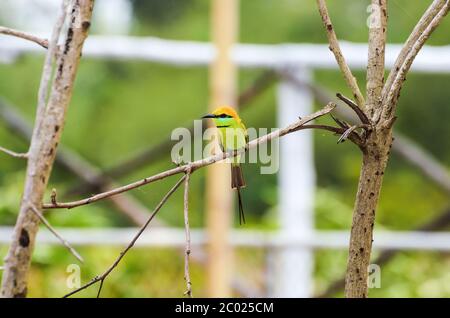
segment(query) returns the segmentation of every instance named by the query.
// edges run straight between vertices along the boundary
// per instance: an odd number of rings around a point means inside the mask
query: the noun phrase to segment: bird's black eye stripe
[[[217,117],[222,118],[232,118],[232,116],[228,115],[223,113],[223,114],[218,115]]]

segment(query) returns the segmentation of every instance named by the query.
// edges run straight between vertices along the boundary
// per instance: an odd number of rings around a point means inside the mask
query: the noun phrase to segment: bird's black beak
[[[203,115],[202,119],[209,118],[216,118],[216,115],[210,114],[208,114],[204,116]]]

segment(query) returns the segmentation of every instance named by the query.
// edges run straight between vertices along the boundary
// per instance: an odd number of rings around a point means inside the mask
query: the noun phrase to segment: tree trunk
[[[392,142],[392,130],[388,128],[379,132],[373,131],[369,137],[367,145],[363,150],[363,159],[353,216],[349,249],[349,254],[346,277],[346,281],[345,296],[349,298],[364,298],[368,296],[367,287],[368,269],[372,247],[374,222],[375,222],[375,213],[380,194],[384,172],[388,161],[389,153]]]
[[[65,114],[71,99],[74,81],[83,44],[88,32],[93,5],[93,0],[75,0],[71,6],[70,21],[65,40],[57,55],[54,78],[47,105],[43,111],[43,117],[37,114],[34,132],[31,141],[24,190],[18,218],[16,223],[11,245],[4,262],[4,270],[1,289],[1,297],[25,297],[27,293],[27,275],[29,271],[31,259],[39,224],[39,218],[30,207],[41,208],[44,195],[55,157],[56,149],[60,139],[65,120]]]

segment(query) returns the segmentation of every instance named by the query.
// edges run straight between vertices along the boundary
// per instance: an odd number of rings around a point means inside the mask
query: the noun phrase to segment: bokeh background
[[[103,60],[84,58],[81,62],[61,144],[73,150],[98,167],[105,169],[152,145],[169,138],[173,127],[187,126],[205,112],[209,99],[208,69],[203,67],[177,67],[145,62]],[[448,168],[450,161],[450,75],[411,73],[408,78],[400,99],[396,129],[412,139]],[[350,229],[352,209],[361,161],[359,151],[350,143],[336,145],[336,137],[320,132],[314,132],[314,145],[317,179],[315,210],[315,228],[323,230],[346,230]],[[101,6],[95,8],[96,19],[92,26],[92,34],[123,34],[183,40],[210,41],[210,0],[131,0],[126,7],[130,12],[129,19],[118,19],[117,29],[109,28],[102,23]],[[386,173],[375,228],[381,230],[412,230],[443,212],[450,204],[448,193],[430,181],[416,169],[394,154],[391,159]],[[239,40],[243,43],[325,43],[326,39],[314,0],[241,0]],[[106,281],[102,296],[115,297],[181,297],[185,287],[183,276],[183,255],[175,248],[134,248]],[[399,253],[382,268],[382,288],[370,290],[371,297],[450,297],[450,257],[446,253],[410,251]],[[0,64],[0,95],[31,123],[34,117],[44,55],[23,55],[10,64]],[[43,245],[38,242],[33,259],[29,290],[29,297],[59,297],[69,291],[65,284],[67,264],[75,262],[63,247]],[[248,229],[271,230],[277,229],[277,175],[260,176],[256,165],[245,167],[248,186],[245,192]],[[55,227],[131,227],[132,223],[106,201],[68,212],[53,212],[47,217]],[[23,187],[25,162],[0,154],[0,225],[14,226]],[[348,41],[367,42],[366,11],[369,1],[342,0],[328,2],[338,38]],[[390,0],[388,43],[403,43],[426,7],[429,1]],[[314,253],[314,290],[317,295],[345,272],[347,251],[343,250],[319,250]],[[248,285],[264,292],[267,282],[265,250],[256,248],[238,248],[235,257],[235,271],[248,280]],[[248,105],[241,115],[249,127],[276,127],[276,86],[272,85]],[[121,251],[117,246],[90,246],[77,248],[87,261],[82,267],[83,283],[102,272]],[[204,171],[198,171],[192,178],[190,201],[190,223],[193,228],[202,228],[204,224]],[[157,203],[175,178],[135,190],[132,194],[150,209]],[[182,228],[182,191],[178,191],[162,210],[158,218],[172,226]],[[156,162],[136,170],[116,181],[124,184],[172,167],[169,151]],[[341,92],[350,95],[338,71],[315,70],[314,81],[333,92]],[[61,193],[79,183],[78,179],[57,165],[52,174],[49,188],[55,187]],[[0,119],[0,145],[19,151],[27,151],[27,142],[13,134]],[[204,267],[192,262],[191,267],[195,296],[206,296]],[[428,45],[450,45],[450,19],[446,19],[429,41]],[[239,92],[249,86],[264,70],[239,70]],[[1,0],[0,5],[0,25],[20,27],[24,22],[1,9],[11,3]],[[359,83],[365,87],[365,73],[356,72]],[[95,296],[96,288],[91,288],[79,296]],[[7,245],[0,245],[0,258],[6,255]],[[38,32],[48,32],[51,26],[36,22],[44,28]],[[120,16],[120,12],[111,12],[111,17]],[[65,199],[76,199],[77,195]]]

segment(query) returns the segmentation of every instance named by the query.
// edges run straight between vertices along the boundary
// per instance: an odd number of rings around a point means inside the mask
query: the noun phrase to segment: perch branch
[[[318,9],[324,25],[328,39],[329,44],[329,48],[334,55],[338,65],[345,79],[348,86],[352,92],[355,99],[360,108],[363,108],[365,104],[364,98],[361,92],[356,79],[353,75],[343,55],[332,23],[330,18],[325,0],[317,0]]]
[[[27,40],[31,41],[41,46],[46,49],[47,49],[49,44],[47,39],[43,39],[28,33],[21,31],[1,26],[0,27],[0,34],[3,34],[13,36]]]
[[[28,153],[18,153],[5,148],[0,146],[0,152],[1,152],[5,153],[13,157],[18,158],[24,159],[28,158]]]
[[[348,128],[341,136],[338,140],[337,143],[341,143],[348,139],[351,134],[357,129],[362,128],[366,130],[368,129],[368,126],[363,124],[359,124],[361,125],[355,125]]]
[[[186,238],[185,255],[184,274],[184,278],[186,282],[186,290],[184,294],[189,297],[193,297],[192,290],[192,285],[190,277],[189,262],[189,258],[191,251],[191,240],[189,224],[189,212],[188,208],[189,202],[189,182],[190,178],[191,170],[186,171],[184,194],[184,216],[185,234]]]
[[[78,252],[71,246],[69,242],[62,237],[52,226],[49,222],[40,212],[32,203],[29,203],[31,209],[39,218],[43,224],[47,227],[49,231],[57,237],[63,245],[65,247],[66,247],[71,254],[82,263],[84,263],[84,260]]]
[[[180,173],[185,173],[189,170],[193,171],[212,164],[219,161],[242,154],[248,149],[253,148],[260,144],[268,142],[273,139],[278,138],[296,131],[300,129],[303,125],[332,111],[337,106],[333,103],[329,103],[325,107],[318,111],[305,117],[286,127],[260,137],[248,143],[246,147],[235,151],[221,153],[174,168],[129,184],[112,190],[97,194],[88,198],[76,201],[63,203],[51,203],[43,204],[43,209],[66,208],[71,208],[92,203],[142,186],[168,177]]]
[[[65,194],[86,193],[98,191],[100,187],[109,183],[107,181],[110,177],[116,179],[125,176],[131,172],[162,158],[165,154],[169,153],[175,142],[169,139],[167,139],[159,143],[141,151],[129,158],[107,169],[100,173],[98,173],[87,181],[85,181],[69,189]],[[256,78],[254,82],[239,95],[238,100],[238,106],[241,111],[249,106],[249,102],[264,92],[278,78],[278,74],[273,71],[266,71]],[[194,129],[192,125],[189,129],[192,133]]]
[[[107,277],[114,269],[120,262],[129,250],[133,247],[135,243],[162,207],[167,201],[170,197],[186,179],[186,174],[171,188],[158,204],[150,216],[144,224],[133,238],[126,248],[122,251],[113,263],[103,274],[94,278],[88,283],[65,295],[64,298],[71,296],[81,291],[98,282],[100,282],[100,286],[97,295],[99,298],[104,281]]]

